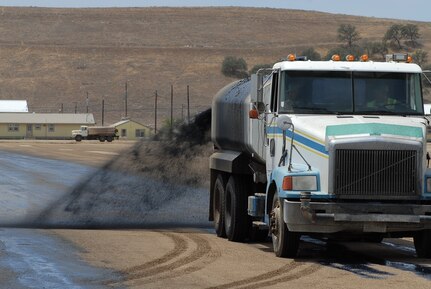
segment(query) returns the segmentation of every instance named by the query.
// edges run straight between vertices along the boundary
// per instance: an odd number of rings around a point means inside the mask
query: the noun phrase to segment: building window
[[[121,137],[127,137],[127,130],[125,129],[121,129]]]
[[[11,123],[13,124],[8,124],[8,132],[18,132],[19,130],[19,124],[15,123]]]
[[[41,124],[35,124],[34,127],[35,130],[41,130]]]
[[[141,137],[145,137],[145,130],[143,129],[137,129],[136,128],[135,135],[137,138]]]
[[[48,124],[48,132],[54,132],[55,130],[55,125],[53,124]]]

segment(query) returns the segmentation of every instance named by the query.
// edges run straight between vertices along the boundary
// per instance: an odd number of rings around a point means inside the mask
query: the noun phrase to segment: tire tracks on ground
[[[213,249],[207,239],[194,233],[173,233],[163,232],[162,234],[174,241],[174,248],[161,257],[142,264],[124,269],[120,272],[124,275],[123,280],[106,284],[109,285],[132,282],[146,284],[151,283],[165,279],[173,278],[188,274],[200,270],[206,265],[211,263],[221,256],[219,251]],[[195,244],[194,248],[190,251],[191,244]]]
[[[150,269],[154,269],[156,267],[169,262],[185,252],[188,248],[188,245],[185,239],[173,233],[162,232],[163,235],[173,240],[174,244],[174,248],[167,253],[161,257],[150,261],[143,264],[131,267],[125,269],[120,271],[121,274],[130,275],[140,271],[145,271]]]
[[[258,288],[265,287],[301,278],[308,275],[312,274],[322,267],[318,264],[312,264],[301,270],[295,273],[291,272],[296,269],[305,265],[307,263],[293,261],[275,270],[263,273],[250,278],[246,278],[244,279],[207,288],[207,289],[242,288]]]
[[[302,278],[303,277],[310,275],[316,272],[322,268],[323,267],[319,264],[312,264],[301,270],[295,273],[286,275],[281,277],[265,281],[250,284],[244,287],[241,287],[241,289],[247,288],[248,289],[254,289],[266,287],[281,283],[290,281]]]

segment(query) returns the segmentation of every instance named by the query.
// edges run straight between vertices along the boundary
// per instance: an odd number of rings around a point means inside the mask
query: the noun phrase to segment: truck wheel
[[[273,249],[277,257],[287,257],[292,258],[296,257],[298,250],[299,246],[300,234],[295,232],[290,232],[284,222],[283,215],[283,207],[277,193],[274,195],[270,219],[270,228],[273,246]]]
[[[431,258],[431,230],[422,230],[424,231],[417,232],[414,236],[414,243],[416,251],[417,256],[420,258]]]
[[[109,142],[112,142],[113,141],[113,137],[112,136],[108,136],[106,140]]]
[[[226,186],[225,193],[225,212],[224,216],[225,220],[225,229],[228,240],[236,242],[240,242],[244,241],[248,234],[249,229],[251,226],[251,220],[247,213],[247,188],[245,180],[235,176],[231,176]]]
[[[105,142],[105,137],[104,136],[100,136],[99,139],[100,142]]]
[[[226,237],[225,224],[224,212],[225,208],[224,209],[225,188],[225,184],[223,178],[221,174],[219,174],[216,180],[214,185],[213,198],[213,214],[214,226],[216,233],[218,237]]]
[[[82,140],[82,136],[80,135],[76,135],[75,138],[76,141],[79,142]]]

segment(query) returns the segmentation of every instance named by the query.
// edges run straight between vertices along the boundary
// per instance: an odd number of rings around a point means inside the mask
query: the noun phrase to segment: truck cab
[[[72,138],[76,140],[76,141],[80,141],[88,136],[88,126],[81,126],[79,130],[72,130]]]
[[[289,56],[288,60],[277,63],[270,69],[262,70],[249,81],[234,84],[222,90],[213,101],[212,135],[216,150],[210,159],[211,179],[210,219],[213,219],[218,235],[234,241],[246,240],[254,229],[267,229],[272,239],[275,255],[282,257],[296,257],[300,235],[370,237],[378,240],[384,237],[413,237],[418,257],[431,257],[431,172],[428,167],[426,146],[428,121],[424,116],[421,83],[421,68],[410,62],[407,55],[394,54],[387,57],[387,62],[372,62],[364,56],[354,62],[351,55],[346,62],[335,57],[330,61],[302,61],[294,56]]]

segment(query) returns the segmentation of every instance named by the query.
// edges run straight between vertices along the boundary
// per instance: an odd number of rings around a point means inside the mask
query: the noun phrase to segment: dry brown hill
[[[330,48],[337,45],[337,29],[340,24],[349,23],[356,26],[363,39],[379,40],[391,24],[408,22],[397,20],[372,18],[294,10],[250,8],[141,8],[119,9],[63,9],[29,8],[0,8],[0,99],[27,99],[31,110],[38,112],[46,111],[57,112],[63,103],[64,112],[73,112],[76,105],[78,112],[85,112],[86,94],[89,93],[89,111],[95,113],[97,122],[101,124],[101,102],[105,99],[105,125],[118,121],[124,113],[124,85],[128,81],[128,116],[152,126],[154,117],[154,91],[159,90],[159,126],[169,113],[170,85],[174,85],[174,113],[177,118],[181,118],[182,106],[186,104],[186,86],[190,85],[191,111],[195,112],[209,106],[216,91],[233,80],[220,74],[221,63],[226,55],[240,56],[246,60],[250,68],[256,64],[273,62],[292,52],[298,52],[307,47],[313,46],[323,54]],[[431,25],[425,22],[411,22],[419,26],[425,51],[429,51],[431,47]]]

